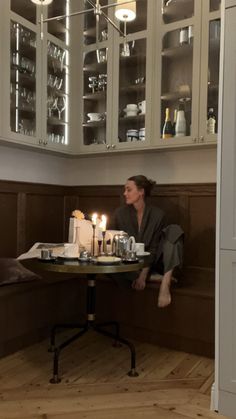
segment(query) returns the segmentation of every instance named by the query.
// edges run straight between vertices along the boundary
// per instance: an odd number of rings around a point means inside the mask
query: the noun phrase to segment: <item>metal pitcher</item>
[[[121,232],[114,235],[112,242],[112,253],[119,257],[123,257],[124,256],[126,251],[129,238],[128,234],[122,231]]]

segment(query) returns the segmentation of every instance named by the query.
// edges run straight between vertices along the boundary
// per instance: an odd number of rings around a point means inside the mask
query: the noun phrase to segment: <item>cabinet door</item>
[[[235,192],[236,186],[235,162],[236,150],[236,128],[234,115],[236,114],[236,79],[235,75],[236,71],[236,46],[235,42],[236,30],[235,26],[236,16],[236,7],[234,8],[226,9],[225,18],[225,40],[223,80],[222,119],[222,130],[221,134],[222,138],[222,157],[221,168],[222,172],[221,185],[221,207],[220,232],[221,248],[228,249],[232,249],[236,250],[236,196]]]
[[[207,1],[203,2],[202,15],[202,37],[201,60],[200,94],[199,121],[199,136],[200,142],[208,143],[211,142],[216,142],[218,130],[218,106],[219,84],[219,69],[220,47],[220,29],[221,25],[220,16],[220,9],[219,11],[220,1]],[[215,117],[215,128],[211,126],[208,126],[207,122],[209,109],[213,109]]]
[[[219,357],[220,361],[219,366],[219,411],[229,415],[235,415],[236,380],[236,359],[235,355],[236,339],[236,329],[235,325],[236,311],[236,307],[235,303],[236,299],[236,251],[222,250],[220,253],[220,277],[219,300],[219,340],[220,344],[219,349]],[[235,408],[232,411],[232,406]],[[231,405],[231,412],[230,409],[230,403]],[[235,402],[232,404],[232,400]]]
[[[59,21],[55,20],[49,21],[45,26],[43,41],[43,66],[42,89],[42,144],[50,148],[66,151],[69,146],[70,100],[69,89],[69,78],[70,74],[69,59],[69,39],[70,19],[65,18]],[[47,9],[43,8],[44,16],[49,19],[53,17],[68,14],[70,13],[69,2],[58,1],[51,3]]]
[[[178,145],[195,144],[198,139],[198,117],[199,95],[199,83],[200,71],[199,62],[200,58],[201,20],[201,2],[192,0],[181,0],[179,1],[164,1],[162,9],[162,14],[160,24],[159,35],[162,41],[161,49],[156,66],[157,78],[159,75],[159,70],[161,67],[160,90],[160,101],[156,104],[160,111],[160,117],[156,123],[157,143],[163,147]],[[168,138],[164,138],[163,132],[167,107],[169,108],[172,125],[172,132],[170,132]],[[177,114],[177,120],[174,119]]]
[[[5,138],[21,143],[30,144],[36,144],[38,138],[40,134],[40,130],[38,114],[40,99],[38,94],[39,88],[39,81],[41,76],[40,61],[39,55],[41,50],[39,38],[39,32],[36,24],[37,18],[37,11],[35,5],[29,5],[25,18],[16,14],[14,10],[18,11],[19,2],[12,0],[4,5],[4,13],[5,19],[4,26],[5,30],[4,37],[4,64],[6,67],[3,91],[4,100],[5,114],[3,128]]]
[[[114,103],[112,147],[120,149],[137,149],[146,147],[150,142],[150,114],[151,96],[150,92],[151,80],[148,71],[150,71],[149,64],[151,53],[150,37],[151,29],[151,21],[153,17],[153,1],[141,0],[143,1],[137,2],[136,17],[134,21],[127,23],[127,38],[123,39],[118,33],[114,33],[114,40],[113,81],[114,91],[113,95]],[[124,30],[124,24],[117,22],[123,32]]]

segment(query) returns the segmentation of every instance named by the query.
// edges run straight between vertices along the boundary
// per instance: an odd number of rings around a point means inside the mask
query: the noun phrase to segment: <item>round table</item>
[[[61,381],[59,377],[59,357],[61,350],[80,337],[90,329],[115,340],[115,346],[118,343],[127,345],[130,350],[131,360],[131,368],[127,375],[134,377],[138,376],[136,369],[136,352],[133,344],[120,336],[119,325],[117,322],[111,321],[99,324],[95,322],[96,285],[96,279],[101,275],[121,273],[137,272],[148,265],[149,257],[139,258],[138,262],[132,263],[102,264],[87,262],[79,262],[79,260],[71,260],[59,258],[53,261],[44,261],[37,259],[25,259],[20,261],[25,267],[35,272],[39,273],[43,271],[50,272],[54,272],[68,274],[79,277],[84,276],[87,281],[87,319],[85,323],[67,324],[57,324],[52,327],[50,339],[50,351],[54,352],[53,369],[53,376],[50,380],[51,383],[58,383]],[[55,341],[57,329],[74,329],[77,328],[81,330],[57,346]],[[114,333],[103,328],[112,327],[116,330]]]

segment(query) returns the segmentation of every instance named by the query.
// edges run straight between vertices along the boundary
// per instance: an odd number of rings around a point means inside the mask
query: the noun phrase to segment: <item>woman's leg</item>
[[[172,277],[173,270],[170,270],[163,275],[163,278],[160,287],[158,297],[158,306],[159,308],[163,308],[167,306],[171,303],[171,296],[170,289]]]

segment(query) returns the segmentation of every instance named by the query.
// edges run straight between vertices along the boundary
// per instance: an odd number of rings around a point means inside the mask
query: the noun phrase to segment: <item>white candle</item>
[[[105,215],[102,215],[101,219],[102,217],[102,223],[101,221],[102,226],[102,230],[103,232],[106,231],[106,225],[107,219]]]
[[[95,225],[96,225],[97,221],[97,213],[94,213],[92,216],[92,224]]]

